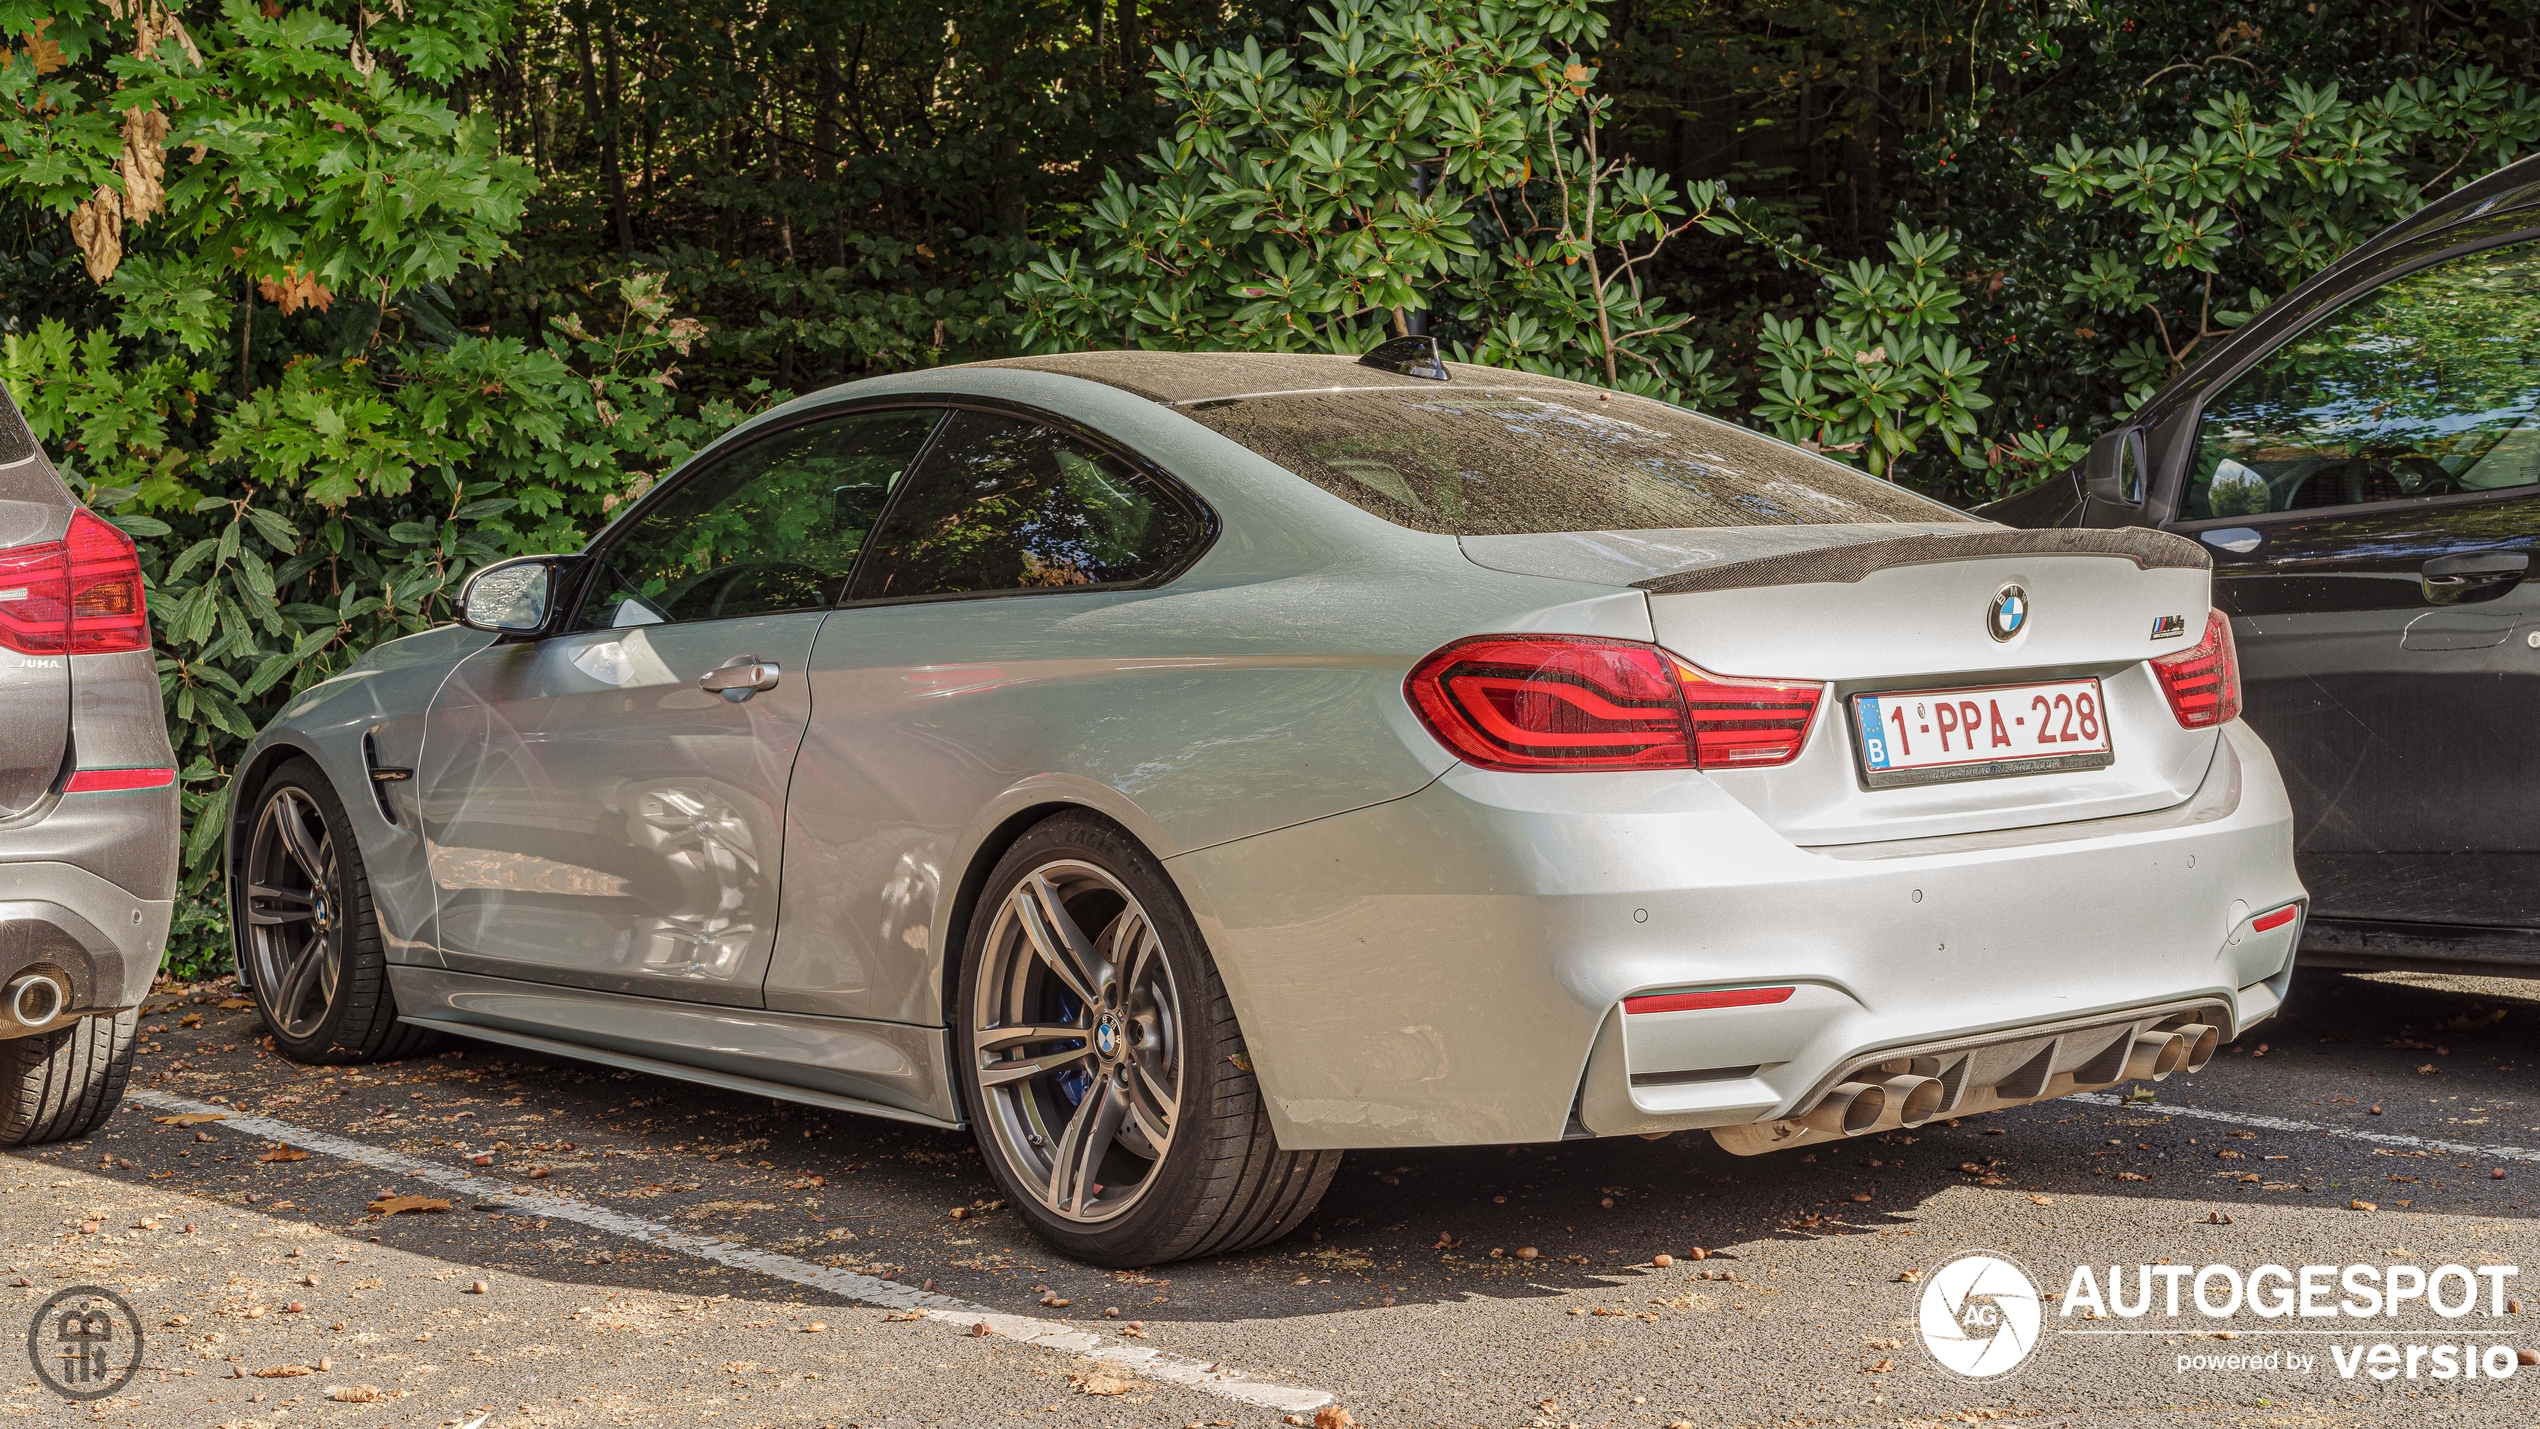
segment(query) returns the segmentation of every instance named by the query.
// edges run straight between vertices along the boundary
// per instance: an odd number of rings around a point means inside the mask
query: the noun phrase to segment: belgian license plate
[[[2085,679],[1984,688],[1854,695],[1851,701],[1865,780],[1870,789],[2105,767],[2114,760],[2100,681]]]

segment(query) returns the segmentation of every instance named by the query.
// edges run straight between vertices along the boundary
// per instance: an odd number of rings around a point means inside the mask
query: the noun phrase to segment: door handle
[[[2516,551],[2482,551],[2434,558],[2421,566],[2421,591],[2427,603],[2454,604],[2501,595],[2524,577],[2530,565],[2529,553]]]
[[[733,657],[720,666],[700,677],[698,684],[703,691],[720,694],[726,701],[737,703],[748,700],[757,692],[774,688],[779,683],[781,668],[778,663],[747,654]]]

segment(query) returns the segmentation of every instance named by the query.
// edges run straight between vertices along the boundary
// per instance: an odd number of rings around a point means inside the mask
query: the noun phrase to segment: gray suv
[[[149,990],[165,951],[176,883],[180,802],[144,602],[142,571],[131,539],[77,501],[47,460],[6,391],[0,391],[0,1148],[81,1137],[107,1119],[120,1098],[133,1061],[138,1006]]]

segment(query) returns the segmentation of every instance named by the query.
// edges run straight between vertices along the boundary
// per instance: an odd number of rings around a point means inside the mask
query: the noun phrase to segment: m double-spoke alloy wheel
[[[988,935],[987,962],[971,1010],[982,1122],[1013,1168],[1027,1176],[1049,1214],[1094,1225],[1123,1215],[1153,1185],[1171,1147],[1181,1099],[1183,1034],[1179,991],[1150,917],[1120,880],[1092,863],[1061,858],[1032,869],[1009,892]]]
[[[1020,1215],[1063,1251],[1093,1263],[1129,1267],[1239,1249],[1283,1236],[1311,1213],[1339,1164],[1339,1153],[1280,1151],[1226,991],[1188,910],[1159,862],[1120,827],[1088,813],[1065,813],[1032,827],[1007,850],[972,904],[955,1007],[956,1057],[965,1103],[990,1168]]]
[[[342,942],[339,922],[345,901],[334,842],[308,791],[285,784],[271,791],[254,825],[247,850],[246,936],[250,981],[274,1029],[289,1040],[304,1041],[315,1036],[332,1007],[342,981]]]
[[[321,770],[305,757],[293,757],[273,769],[254,793],[254,816],[233,865],[233,941],[240,972],[281,1052],[300,1062],[359,1062],[407,1055],[430,1044],[430,1032],[399,1022],[363,859],[348,814]]]

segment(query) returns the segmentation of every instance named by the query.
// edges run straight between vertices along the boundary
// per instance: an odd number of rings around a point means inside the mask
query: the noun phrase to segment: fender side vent
[[[391,786],[410,781],[414,772],[410,767],[383,766],[378,760],[375,731],[363,735],[363,755],[365,767],[370,779],[375,800],[382,816],[393,827],[400,823],[390,795]]]

